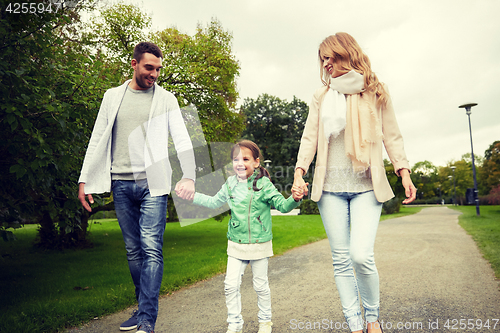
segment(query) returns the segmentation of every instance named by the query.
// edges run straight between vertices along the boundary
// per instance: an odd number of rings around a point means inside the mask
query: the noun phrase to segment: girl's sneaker
[[[272,333],[272,322],[263,322],[259,324],[259,329],[258,333]]]

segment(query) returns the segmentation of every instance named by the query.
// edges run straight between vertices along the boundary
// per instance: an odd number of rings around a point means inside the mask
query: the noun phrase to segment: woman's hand
[[[401,203],[406,204],[413,202],[416,198],[416,188],[412,182],[410,175],[410,173],[408,169],[401,169],[400,171],[400,175],[402,178],[402,184],[405,189],[405,194],[407,198]]]
[[[300,168],[297,168],[295,172],[294,178],[294,182],[292,188],[292,193],[295,199],[296,198],[306,196],[307,196],[308,192],[308,187],[309,183],[306,183],[303,178],[304,171]]]

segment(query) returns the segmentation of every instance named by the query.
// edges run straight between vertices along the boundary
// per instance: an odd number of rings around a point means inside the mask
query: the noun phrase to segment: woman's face
[[[334,62],[334,58],[328,57],[323,57],[323,66],[328,73],[333,77],[338,77],[346,73],[344,72],[346,71],[340,71],[335,67],[337,67]]]

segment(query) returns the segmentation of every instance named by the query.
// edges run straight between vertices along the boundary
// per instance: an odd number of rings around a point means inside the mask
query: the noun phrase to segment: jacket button
[[[238,241],[241,243],[241,240]]]
[[[256,243],[260,242],[258,241],[260,240],[256,240]]]

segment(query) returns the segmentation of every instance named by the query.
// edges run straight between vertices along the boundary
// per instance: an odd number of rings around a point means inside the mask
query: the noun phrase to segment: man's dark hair
[[[159,58],[163,58],[163,56],[162,52],[159,47],[155,44],[150,42],[141,42],[136,45],[134,49],[133,58],[137,60],[137,62],[140,62],[144,53],[150,53],[154,55]]]

